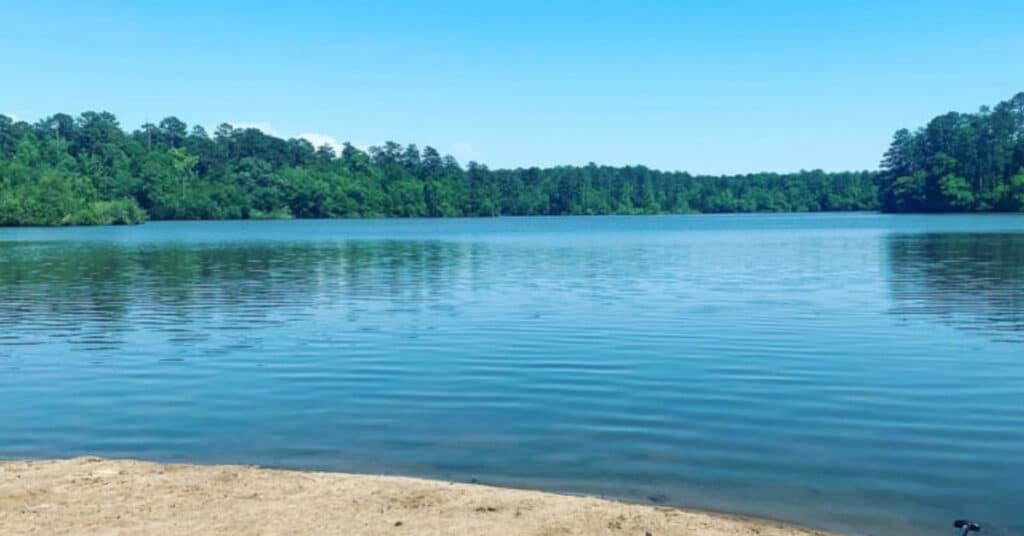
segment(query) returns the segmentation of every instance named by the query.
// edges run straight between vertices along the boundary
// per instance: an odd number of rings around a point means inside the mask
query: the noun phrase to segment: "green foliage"
[[[1022,211],[1021,183],[1024,179],[1019,178],[1024,167],[1024,92],[1007,101],[999,104],[992,109],[985,108],[974,114],[949,113],[935,118],[925,127],[913,133],[904,129],[897,132],[882,162],[882,171],[879,176],[880,202],[883,211],[898,212],[991,211]]]
[[[267,212],[257,209],[252,209],[249,213],[249,219],[258,220],[268,220],[291,219],[294,217],[287,207]]]
[[[956,211],[965,210],[969,210],[975,206],[975,197],[970,185],[966,179],[952,174],[944,175],[940,180],[940,192],[943,200],[946,202],[948,209]]]
[[[927,177],[925,173],[918,171],[911,175],[907,176],[899,177],[891,187],[891,193],[893,206],[904,212],[913,212],[922,211],[926,208],[928,201],[926,190]]]
[[[147,219],[219,219],[494,216],[503,215],[638,214],[774,211],[872,210],[878,207],[876,175],[868,172],[834,173],[807,171],[790,174],[765,173],[732,177],[702,176],[653,170],[640,166],[623,167],[595,166],[492,170],[472,162],[465,167],[430,147],[402,146],[393,142],[364,151],[347,144],[338,156],[330,147],[315,148],[305,140],[276,138],[257,130],[220,125],[211,138],[202,127],[191,128],[173,116],[126,134],[111,113],[87,112],[76,118],[61,113],[32,125],[0,116],[0,225],[46,225],[136,223]],[[949,187],[962,195],[962,183],[949,183]]]
[[[70,223],[69,216],[79,212],[87,207],[94,195],[91,185],[82,177],[68,174],[52,168],[42,168],[28,180],[14,182],[6,181],[6,187],[0,188],[0,225],[24,225],[29,226],[62,225]]]
[[[1006,189],[1007,209],[1017,211],[1024,211],[1024,169],[1023,169],[1009,180]]]
[[[145,222],[145,213],[134,199],[120,199],[111,201],[96,201],[64,218],[61,223],[67,225],[124,225],[139,224]]]

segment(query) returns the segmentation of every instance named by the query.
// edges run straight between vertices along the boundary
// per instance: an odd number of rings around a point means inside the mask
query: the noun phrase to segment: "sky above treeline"
[[[221,122],[257,127],[281,137],[306,137],[318,144],[348,141],[363,147],[391,140],[433,146],[466,162],[473,160],[495,167],[571,164],[643,164],[654,168],[716,174],[808,169],[843,170],[875,169],[896,128],[918,126],[946,110],[973,111],[1024,90],[1024,3],[1019,0],[953,1],[819,1],[657,0],[633,2],[589,0],[443,1],[176,1],[172,2],[0,0],[0,113],[31,122],[57,112],[111,111],[129,131],[169,115],[212,129]]]

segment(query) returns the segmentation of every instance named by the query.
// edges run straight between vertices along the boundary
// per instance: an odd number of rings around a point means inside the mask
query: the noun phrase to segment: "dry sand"
[[[240,466],[167,465],[144,462],[78,458],[69,460],[0,462],[0,534],[7,536],[24,534],[125,535],[263,535],[278,534],[301,535],[594,535],[805,536],[819,533],[775,523],[662,507],[628,504],[591,498],[404,478],[273,470]]]

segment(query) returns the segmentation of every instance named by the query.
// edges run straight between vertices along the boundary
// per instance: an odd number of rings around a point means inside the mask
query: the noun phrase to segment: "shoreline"
[[[729,514],[632,503],[588,497],[414,478],[271,469],[251,466],[166,464],[140,461],[81,457],[69,459],[0,461],[0,526],[5,534],[310,534],[409,535],[413,534],[590,535],[595,534],[656,536],[694,534],[705,536],[823,536],[827,533],[776,521]]]

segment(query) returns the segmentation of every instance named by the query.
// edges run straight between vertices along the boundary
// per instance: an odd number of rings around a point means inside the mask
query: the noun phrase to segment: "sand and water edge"
[[[60,460],[0,461],[0,533],[7,535],[35,534],[116,535],[273,535],[278,534],[331,535],[583,535],[820,536],[824,533],[769,520],[534,491],[411,478],[269,469],[250,466],[165,464],[140,461],[83,457]]]

